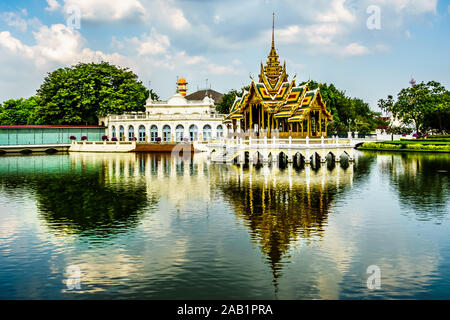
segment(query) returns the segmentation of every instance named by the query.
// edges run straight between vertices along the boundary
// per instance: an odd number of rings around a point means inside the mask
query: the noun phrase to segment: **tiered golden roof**
[[[272,44],[265,67],[261,62],[261,68],[258,83],[252,78],[249,91],[245,91],[241,97],[237,96],[230,110],[230,114],[224,119],[227,124],[233,119],[241,119],[247,108],[251,105],[261,105],[265,111],[277,118],[287,118],[287,122],[301,122],[311,110],[320,111],[328,121],[332,119],[331,113],[327,110],[319,89],[309,90],[309,81],[305,84],[301,86],[296,86],[295,81],[296,76],[289,82],[286,70],[286,62],[281,67],[279,56],[275,48],[274,31],[274,23],[272,29]]]

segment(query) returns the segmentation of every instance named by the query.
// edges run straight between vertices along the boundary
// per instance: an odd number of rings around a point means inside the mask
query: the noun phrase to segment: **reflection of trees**
[[[237,179],[226,184],[222,184],[222,192],[234,206],[237,216],[242,218],[251,231],[251,238],[260,245],[261,250],[266,257],[272,269],[275,286],[280,275],[283,257],[287,255],[292,242],[300,238],[308,240],[315,236],[322,237],[327,220],[329,208],[337,191],[335,186],[322,186],[318,184],[314,184],[308,187],[303,181],[290,187],[285,184],[278,184],[275,188],[269,183],[251,183]]]
[[[156,200],[148,199],[145,182],[131,179],[117,179],[113,182],[108,182],[107,171],[104,162],[96,166],[71,163],[70,158],[66,156],[56,169],[45,163],[38,163],[38,158],[32,158],[27,162],[21,159],[14,164],[14,171],[5,166],[0,169],[0,186],[12,193],[19,193],[23,189],[31,189],[35,195],[41,216],[51,230],[57,233],[94,233],[100,235],[116,234],[134,227],[138,224],[144,208]]]
[[[96,234],[103,234],[116,233],[136,226],[139,222],[142,211],[147,205],[147,197],[145,185],[137,185],[133,183],[123,184],[125,183],[108,184],[104,178],[104,174],[101,170],[92,172],[72,173],[50,177],[41,178],[36,187],[36,195],[41,215],[52,229],[59,230],[69,230],[76,233],[87,232],[95,230]]]
[[[382,164],[384,171],[389,173],[392,184],[399,195],[399,202],[415,211],[418,219],[423,220],[440,219],[447,213],[445,209],[449,198],[449,190],[450,158],[445,154],[420,154],[407,153],[400,155],[393,155],[386,161]]]

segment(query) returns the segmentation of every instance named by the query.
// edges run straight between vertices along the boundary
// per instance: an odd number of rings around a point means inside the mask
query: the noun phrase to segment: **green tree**
[[[11,99],[4,102],[2,106],[0,103],[0,125],[22,125],[33,124],[34,112],[39,104],[39,98],[34,96],[27,99],[19,98],[21,99]]]
[[[149,95],[153,101],[159,101],[160,99],[159,95],[155,92],[153,91],[155,90],[151,89],[149,91]]]
[[[146,101],[150,94],[130,69],[117,67],[106,62],[99,63],[80,63],[75,66],[57,69],[48,75],[37,92],[41,102],[35,111],[35,124],[98,124],[98,118],[110,114],[120,114],[130,111],[144,111]]]
[[[389,95],[386,100],[380,99],[378,104],[381,109],[390,112],[394,117],[398,117],[404,123],[412,122],[417,133],[435,129],[445,131],[448,126],[446,119],[450,118],[450,109],[449,94],[445,87],[435,81],[430,81],[427,83],[421,82],[410,87],[402,89],[397,96],[397,101],[394,101],[393,97]]]
[[[234,89],[230,90],[228,93],[224,94],[221,100],[216,106],[216,110],[221,114],[228,114],[235,100],[235,98],[238,94],[238,96],[242,96],[244,89],[248,91],[250,88],[250,86],[245,87],[239,91],[238,91]]]

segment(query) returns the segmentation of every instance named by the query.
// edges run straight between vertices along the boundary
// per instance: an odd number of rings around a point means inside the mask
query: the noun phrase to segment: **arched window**
[[[156,125],[152,125],[150,131],[150,135],[152,143],[153,142],[155,142],[158,135],[158,129]]]
[[[184,129],[183,125],[179,124],[181,125],[177,125],[176,130],[176,142],[180,142],[183,141],[184,135]]]
[[[223,129],[222,125],[218,125],[217,128],[217,138],[222,138],[223,136]]]
[[[128,141],[132,141],[132,140],[134,136],[134,128],[131,124],[128,129]]]
[[[190,141],[196,141],[198,137],[198,127],[195,125],[191,125],[189,129],[189,135]]]
[[[212,136],[211,126],[209,125],[205,125],[203,128],[203,140],[206,141],[210,140]]]
[[[116,130],[115,126],[112,126],[111,131],[112,138],[116,138]]]
[[[125,139],[124,127],[122,126],[120,126],[119,131],[119,139],[120,141],[124,141]]]
[[[139,142],[145,142],[145,137],[146,135],[145,130],[145,126],[143,125],[142,124],[139,128]]]
[[[163,128],[163,142],[170,142],[171,140],[171,129],[169,125],[165,125]]]

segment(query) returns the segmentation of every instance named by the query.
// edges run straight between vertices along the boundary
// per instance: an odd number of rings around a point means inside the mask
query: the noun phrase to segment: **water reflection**
[[[448,155],[439,153],[431,154],[404,153],[402,154],[382,154],[376,155],[372,153],[366,153],[374,158],[376,156],[378,166],[385,176],[389,178],[389,183],[397,194],[400,202],[405,208],[404,212],[416,212],[416,219],[426,221],[433,220],[439,223],[448,212],[444,210],[450,200],[448,196],[450,188],[449,180],[450,162]]]
[[[203,153],[182,161],[160,154],[92,154],[75,153],[66,155],[0,158],[0,206],[6,207],[0,214],[0,297],[32,297],[135,298],[262,298],[308,298],[419,297],[430,293],[428,286],[435,280],[438,294],[448,294],[443,285],[450,269],[440,262],[450,258],[447,227],[423,221],[432,220],[444,224],[449,205],[448,188],[448,157],[358,153],[355,164],[332,163],[301,167],[290,165],[280,169],[276,166],[242,166],[210,164]],[[62,286],[65,267],[72,264],[80,266],[83,273],[83,290],[77,293],[68,291]],[[375,293],[367,291],[365,268],[372,264],[381,265],[383,272],[383,290]],[[33,279],[44,279],[48,285],[37,280],[31,291],[19,288]]]
[[[150,204],[155,203],[156,199],[147,196],[145,182],[130,183],[118,177],[110,179],[107,164],[98,158],[83,158],[62,156],[44,157],[14,157],[4,158],[0,165],[0,186],[12,195],[21,189],[31,189],[36,201],[40,216],[52,232],[59,235],[70,234],[94,235],[100,238],[127,230],[137,225],[143,212]],[[118,158],[119,166],[123,166],[127,162],[127,158]]]
[[[275,286],[280,276],[284,257],[288,259],[291,244],[301,240],[307,243],[320,240],[326,229],[328,215],[336,195],[352,185],[353,167],[342,168],[339,164],[329,167],[325,165],[313,169],[309,165],[297,171],[290,167],[279,169],[275,167],[263,167],[258,170],[250,166],[246,169],[235,167],[235,172],[224,177],[225,181],[221,186],[221,190],[226,198],[233,206],[236,215],[245,222],[245,225],[249,228],[252,241],[258,244],[272,270]]]

